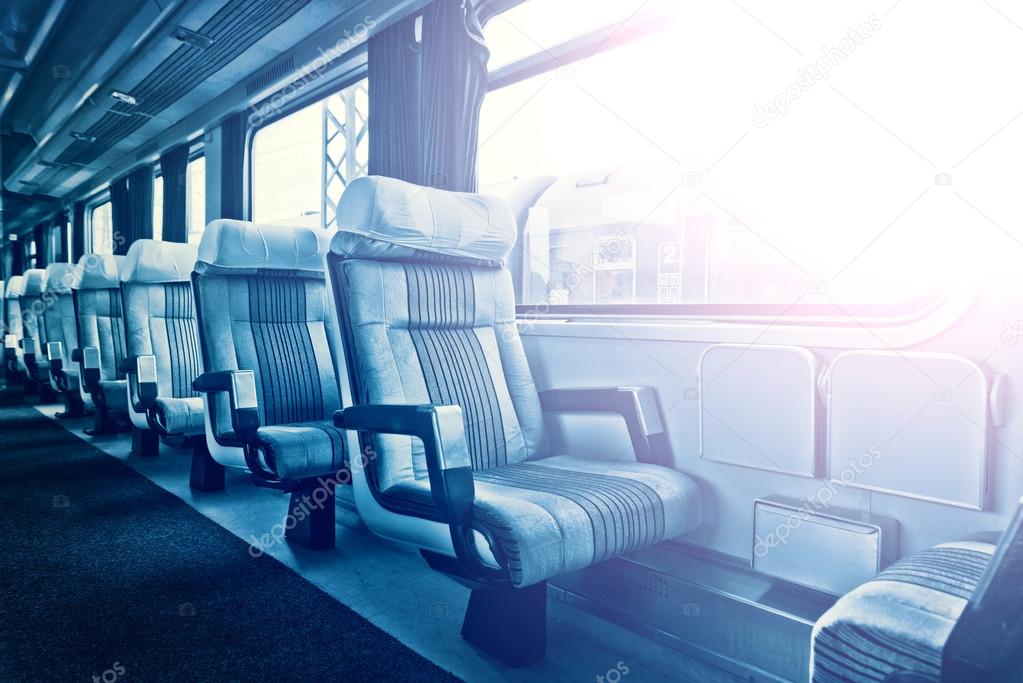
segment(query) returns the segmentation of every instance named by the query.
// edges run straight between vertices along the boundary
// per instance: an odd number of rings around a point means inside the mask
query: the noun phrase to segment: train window
[[[90,252],[96,254],[113,254],[114,242],[112,219],[112,204],[107,200],[92,207],[89,213],[90,235]]]
[[[153,232],[153,239],[158,240],[162,240],[163,226],[164,183],[162,175],[156,174],[154,178],[153,191],[153,216],[152,220]]]
[[[976,270],[1006,236],[995,227],[1023,219],[1019,209],[994,197],[969,192],[982,178],[999,187],[1022,174],[991,144],[955,171],[957,187],[933,150],[949,146],[931,105],[948,99],[949,88],[961,87],[1002,113],[1015,106],[998,88],[980,89],[930,36],[917,36],[912,47],[900,47],[893,71],[882,17],[849,8],[836,30],[835,19],[768,9],[763,21],[787,28],[796,50],[730,3],[674,4],[637,12],[624,22],[559,45],[550,42],[564,4],[560,1],[518,5],[536,16],[519,22],[510,11],[487,22],[488,37],[509,32],[500,17],[508,16],[524,42],[511,56],[527,54],[525,42],[534,42],[535,53],[503,66],[503,45],[494,40],[490,90],[482,106],[479,141],[480,189],[521,197],[523,187],[539,187],[521,212],[520,302],[526,306],[575,306],[578,313],[686,313],[688,306],[703,306],[692,313],[764,311],[807,312],[824,309],[841,316],[859,306],[881,313],[910,312],[950,290],[968,269]],[[948,78],[921,83],[923,97],[911,117],[888,107],[881,93],[898,91],[895,73],[909,74],[924,58],[947,65]],[[971,130],[992,133],[1001,125],[981,107],[956,104],[954,120],[971,119]],[[812,50],[806,43],[835,32],[834,46]],[[964,155],[985,139],[956,140]],[[665,65],[693,65],[665,74]],[[953,114],[941,110],[947,128]]]
[[[590,0],[554,0],[554,2],[538,0],[527,0],[488,20],[484,28],[485,38],[490,52],[489,69],[495,70],[526,57],[544,52],[568,40],[607,26],[620,24],[642,10],[648,9],[658,3],[647,0],[620,0],[616,2],[594,2]],[[551,10],[554,5],[558,15],[565,21],[551,21]]]
[[[205,157],[201,155],[190,160],[186,168],[186,202],[188,218],[188,244],[198,244],[206,224],[205,187]]]
[[[254,221],[323,227],[333,224],[337,204],[344,188],[350,180],[368,173],[368,88],[365,79],[259,128],[253,136],[251,152],[252,216]]]

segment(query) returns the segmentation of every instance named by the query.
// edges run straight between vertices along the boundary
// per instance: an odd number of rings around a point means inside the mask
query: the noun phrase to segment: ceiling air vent
[[[214,40],[207,36],[182,26],[178,26],[173,33],[173,37],[179,41],[200,49],[205,50],[209,48],[214,44]]]
[[[246,94],[251,95],[267,87],[283,78],[294,70],[294,59],[290,56],[274,65],[249,81],[246,87]]]

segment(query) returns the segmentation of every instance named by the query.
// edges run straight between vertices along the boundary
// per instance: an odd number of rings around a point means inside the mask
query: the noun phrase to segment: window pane
[[[484,35],[490,52],[489,69],[494,70],[528,56],[541,53],[564,42],[601,28],[620,24],[636,14],[661,4],[655,0],[617,0],[613,2],[595,2],[591,0],[527,0],[521,4],[490,19],[484,28]]]
[[[163,231],[163,223],[164,185],[162,176],[156,176],[154,179],[153,192],[153,239],[161,240]]]
[[[198,244],[206,224],[205,217],[206,213],[205,200],[205,156],[199,156],[189,162],[186,168],[186,198],[188,217],[188,244]]]
[[[114,250],[111,205],[108,201],[92,208],[90,220],[91,230],[90,247],[93,254],[112,254]]]
[[[905,303],[945,291],[968,271],[976,272],[1014,243],[996,226],[1023,224],[1023,211],[1007,189],[1023,181],[1023,171],[1009,151],[1023,139],[1023,128],[1009,127],[955,172],[955,190],[948,169],[1019,112],[1019,100],[995,84],[1008,81],[1010,65],[1023,58],[1023,46],[970,38],[970,47],[953,60],[933,31],[915,32],[886,22],[882,29],[854,5],[820,13],[807,3],[761,8],[757,16],[806,50],[802,57],[730,3],[679,4],[677,19],[658,33],[489,93],[482,108],[479,182],[505,191],[543,175],[558,179],[532,207],[524,246],[524,303],[821,303]],[[934,20],[943,30],[955,31],[955,13],[941,11]],[[824,36],[833,36],[834,49],[810,50]],[[824,61],[833,71],[827,80],[812,80]],[[911,98],[904,90],[910,80],[916,84]]]
[[[368,167],[368,129],[367,125],[368,93],[365,80],[301,109],[257,131],[252,142],[252,173],[253,221],[322,227],[333,223],[336,204],[344,188],[351,179],[366,174]]]

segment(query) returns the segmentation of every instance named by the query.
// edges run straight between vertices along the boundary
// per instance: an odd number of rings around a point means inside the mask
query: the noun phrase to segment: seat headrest
[[[69,293],[71,289],[77,281],[78,275],[77,269],[74,265],[67,263],[51,263],[46,268],[46,280],[45,293],[62,294]]]
[[[331,246],[333,252],[345,257],[392,260],[424,259],[492,266],[500,266],[514,245],[517,234],[516,221],[507,203],[499,197],[447,191],[423,187],[388,177],[370,176],[353,180],[343,192],[337,215],[338,232]]]
[[[24,272],[22,286],[22,296],[41,296],[45,289],[46,277],[46,273],[44,269],[29,269]]]
[[[19,297],[23,292],[23,277],[19,275],[13,276],[7,281],[5,293],[5,298],[11,299]]]
[[[78,271],[78,281],[72,283],[72,288],[78,290],[94,290],[119,288],[120,284],[119,272],[125,256],[104,254],[86,254],[79,261],[76,267]]]
[[[195,272],[202,274],[254,274],[272,271],[308,277],[323,278],[324,258],[334,231],[307,227],[268,225],[236,220],[219,219],[211,222],[204,231],[198,250]]]
[[[133,243],[129,249],[120,270],[120,279],[124,282],[147,283],[171,283],[188,281],[196,261],[197,249],[195,245],[167,242],[149,239],[142,239]]]

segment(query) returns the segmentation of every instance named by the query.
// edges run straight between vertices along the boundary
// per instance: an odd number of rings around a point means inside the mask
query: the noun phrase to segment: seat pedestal
[[[154,430],[143,430],[136,427],[132,427],[132,445],[131,456],[153,457],[159,455],[159,436]]]
[[[189,487],[201,491],[222,491],[225,487],[225,470],[224,466],[214,461],[203,438],[193,446]]]
[[[70,419],[84,417],[86,414],[84,402],[78,393],[66,392],[62,392],[64,400],[65,411],[56,414],[55,417],[59,419]]]
[[[85,433],[91,436],[115,434],[126,431],[126,428],[119,423],[108,410],[97,405],[94,411],[94,424],[92,430],[86,429]]]
[[[546,646],[547,586],[546,581],[522,588],[508,586],[474,588],[471,593],[461,632],[464,639],[511,667],[525,667],[544,659]]]
[[[299,483],[298,487],[292,490],[288,518],[285,526],[287,539],[312,550],[333,549],[336,545],[336,530],[335,485],[333,481],[321,479],[305,479]]]

